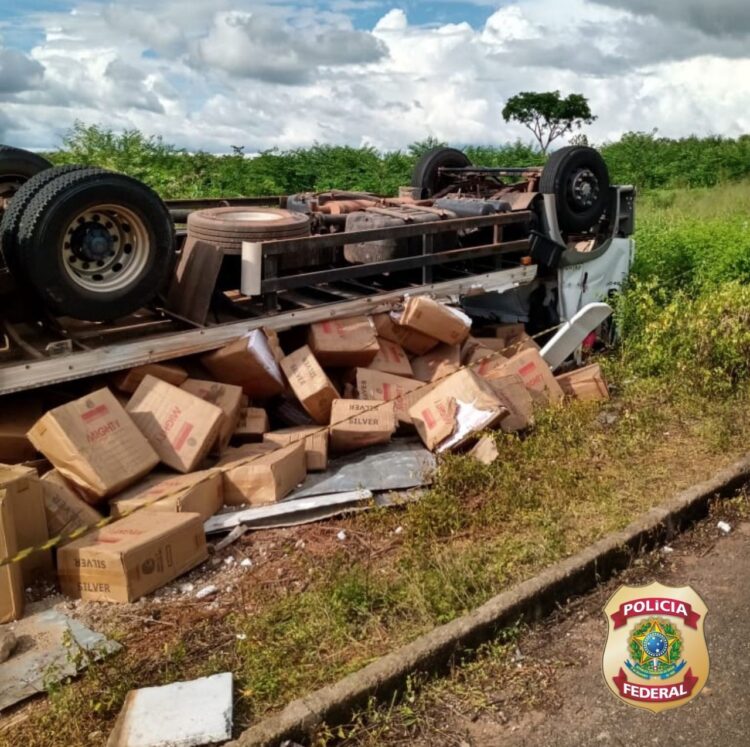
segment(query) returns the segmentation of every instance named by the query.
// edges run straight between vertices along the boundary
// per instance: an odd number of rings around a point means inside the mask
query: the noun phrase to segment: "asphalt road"
[[[658,745],[662,746],[681,745],[721,747],[750,746],[750,522],[736,525],[730,535],[707,544],[678,542],[667,563],[659,565],[653,575],[635,572],[634,585],[654,580],[673,586],[692,585],[703,598],[709,609],[705,625],[711,664],[709,679],[701,694],[685,706],[655,715],[621,702],[606,688],[601,671],[601,653],[606,634],[602,606],[623,580],[614,581],[589,596],[575,614],[567,615],[546,629],[542,639],[535,639],[535,646],[547,658],[579,651],[572,665],[563,669],[550,685],[549,705],[530,710],[520,708],[503,723],[489,716],[463,720],[455,725],[471,747],[557,747]],[[524,656],[536,656],[536,652],[525,647],[520,641]],[[714,522],[706,527],[718,535]]]

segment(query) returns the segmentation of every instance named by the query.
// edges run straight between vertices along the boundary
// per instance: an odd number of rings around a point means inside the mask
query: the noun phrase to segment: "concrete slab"
[[[186,682],[178,682],[159,687],[143,688],[129,692],[106,747],[194,747],[226,741],[231,738],[233,713],[232,673],[222,673]]]

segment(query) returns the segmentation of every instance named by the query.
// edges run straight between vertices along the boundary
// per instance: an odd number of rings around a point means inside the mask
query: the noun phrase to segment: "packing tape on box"
[[[182,487],[128,510],[123,511],[118,517],[105,517],[93,524],[80,527],[68,533],[60,534],[37,546],[27,547],[0,561],[0,567],[19,563],[34,553],[52,549],[64,541],[75,540],[89,533],[103,528],[116,521],[148,508],[153,505],[181,494],[186,489]],[[438,382],[463,370],[480,367],[486,362],[502,357],[505,352],[517,347],[519,343],[515,342],[498,351],[494,351],[471,363],[462,365],[457,371],[452,371],[431,382],[427,382],[411,392],[377,404],[352,414],[326,426],[322,426],[316,431],[307,433],[289,442],[287,446],[304,441],[312,436],[327,431],[330,427],[343,424],[367,412],[374,411],[385,405],[393,403],[422,390],[433,386]],[[229,471],[229,466],[210,468],[207,476],[196,481],[193,485],[199,485],[208,480],[217,472]],[[263,452],[232,463],[231,469],[248,464],[263,456]],[[528,337],[533,340],[560,329],[565,324],[558,324]]]

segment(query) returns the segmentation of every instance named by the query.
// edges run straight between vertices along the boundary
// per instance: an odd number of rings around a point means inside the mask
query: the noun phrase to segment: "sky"
[[[507,98],[521,91],[558,90],[585,94],[598,120],[584,130],[592,143],[618,138],[625,131],[653,131],[668,137],[713,134],[737,136],[750,130],[750,3],[744,0],[465,0],[461,2],[399,0],[0,0],[0,142],[33,149],[54,148],[76,120],[118,130],[136,128],[187,149],[226,152],[241,144],[247,152],[322,143],[397,149],[430,136],[457,146],[532,140],[522,126],[502,121],[501,110]]]

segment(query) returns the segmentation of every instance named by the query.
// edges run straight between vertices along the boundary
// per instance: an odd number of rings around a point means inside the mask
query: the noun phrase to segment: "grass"
[[[274,556],[248,574],[226,605],[216,608],[146,604],[139,615],[157,615],[157,623],[130,635],[119,625],[126,651],[92,667],[80,680],[56,689],[28,710],[28,720],[0,736],[1,744],[53,745],[102,744],[129,688],[163,683],[229,670],[236,674],[236,728],[246,726],[296,696],[338,678],[433,627],[467,612],[499,591],[625,524],[666,496],[724,464],[743,451],[750,432],[744,413],[749,399],[744,392],[729,400],[675,391],[661,382],[622,382],[617,399],[605,408],[580,405],[542,414],[532,436],[526,439],[495,434],[503,458],[489,467],[453,456],[441,465],[434,488],[421,501],[401,510],[380,511],[283,536]],[[333,537],[343,527],[350,539],[342,544]],[[315,548],[323,530],[328,540]]]
[[[710,192],[656,193],[642,201],[639,234],[639,257],[631,287],[617,303],[624,336],[622,347],[602,361],[615,396],[605,407],[581,404],[541,413],[528,438],[494,434],[502,458],[488,467],[456,455],[443,460],[431,489],[418,503],[295,530],[255,534],[243,544],[257,563],[217,605],[179,602],[163,606],[152,599],[137,607],[138,626],[123,611],[111,610],[106,627],[126,645],[123,653],[90,667],[86,674],[21,711],[25,720],[0,733],[0,744],[51,745],[102,745],[128,689],[230,670],[235,674],[237,731],[295,697],[337,679],[433,627],[462,615],[514,583],[629,523],[637,515],[746,452],[750,423],[745,415],[750,401],[750,293],[745,285],[745,227],[750,187],[738,185]],[[718,217],[700,213],[715,203]],[[345,543],[335,540],[341,528],[348,534]]]

